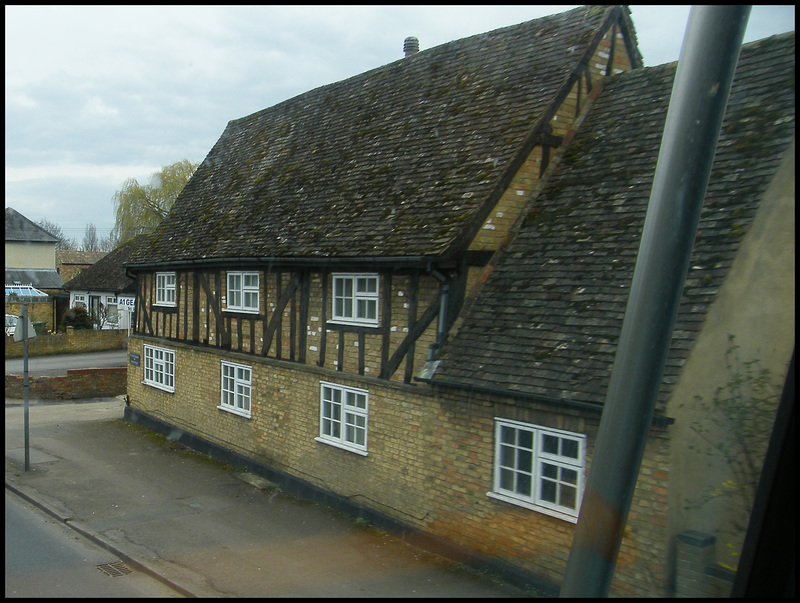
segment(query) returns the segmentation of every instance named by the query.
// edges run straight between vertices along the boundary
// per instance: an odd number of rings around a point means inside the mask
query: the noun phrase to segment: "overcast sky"
[[[403,58],[403,40],[410,35],[419,38],[421,51],[446,42],[574,8],[562,5],[520,5],[516,6],[229,6],[153,7],[5,6],[6,70],[5,203],[35,222],[46,219],[80,242],[87,224],[93,223],[102,237],[114,226],[113,197],[127,179],[134,178],[144,185],[163,166],[185,159],[201,163],[229,122],[317,87],[335,82]],[[649,66],[677,60],[689,13],[689,6],[630,5],[644,63]],[[787,6],[753,6],[744,42],[794,30],[795,7]]]

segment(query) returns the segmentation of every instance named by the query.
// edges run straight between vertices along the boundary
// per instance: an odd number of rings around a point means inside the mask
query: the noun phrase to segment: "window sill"
[[[531,502],[520,499],[499,492],[491,491],[486,493],[488,497],[494,499],[535,511],[547,515],[572,523],[578,524],[578,517],[562,512],[535,504]]]
[[[251,412],[236,408],[222,405],[218,405],[217,409],[248,419],[251,419]]]
[[[236,314],[245,314],[257,316],[260,315],[260,311],[256,309],[232,308],[227,307],[223,309],[223,313]]]
[[[344,450],[350,452],[354,453],[361,456],[369,456],[366,450],[361,449],[345,445],[338,441],[331,440],[320,437],[314,437],[315,441]]]
[[[376,328],[380,327],[379,322],[368,322],[350,321],[342,319],[328,319],[326,323],[337,325],[342,325],[359,327],[372,328]]]
[[[150,387],[164,391],[168,393],[174,393],[174,388],[169,388],[165,386],[156,383],[144,381],[141,381],[141,384]]]

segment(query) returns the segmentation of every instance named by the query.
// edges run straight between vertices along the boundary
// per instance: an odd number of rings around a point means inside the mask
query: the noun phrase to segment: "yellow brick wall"
[[[343,376],[336,371],[296,365],[242,354],[233,354],[132,336],[128,350],[141,356],[140,366],[128,366],[128,394],[133,408],[328,491],[347,497],[407,523],[413,523],[414,510],[426,497],[427,484],[424,479],[427,463],[420,435],[425,429],[429,391],[419,386],[383,383],[368,377]],[[320,428],[320,381],[369,390],[368,455],[364,456],[316,441]],[[252,399],[251,418],[246,418],[220,409],[221,363],[223,359],[252,367]],[[143,384],[144,343],[175,351],[175,392],[171,393]]]
[[[492,488],[495,416],[587,435],[587,473],[590,466],[599,418],[572,411],[471,393],[435,393],[426,386],[405,385],[241,354],[234,354],[132,336],[128,351],[141,354],[142,366],[128,366],[128,394],[133,408],[325,490],[380,512],[403,523],[559,584],[564,572],[576,524],[486,496]],[[612,595],[637,596],[665,594],[666,533],[667,435],[654,430],[648,442],[611,590]],[[320,381],[369,390],[368,451],[367,457],[316,441],[320,427]],[[252,413],[249,419],[219,409],[222,359],[252,366]],[[176,351],[175,393],[168,393],[143,384],[144,342]]]

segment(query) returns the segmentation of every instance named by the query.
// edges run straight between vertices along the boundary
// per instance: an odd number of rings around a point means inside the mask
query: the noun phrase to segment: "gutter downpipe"
[[[436,342],[429,347],[428,356],[428,361],[433,361],[438,357],[439,351],[444,345],[446,337],[446,324],[447,306],[449,302],[449,298],[450,286],[447,278],[429,263],[427,269],[428,273],[435,277],[440,283],[441,296],[440,297],[440,306],[437,329]]]
[[[751,6],[692,6],[679,59],[627,308],[597,437],[596,446],[560,594],[561,597],[606,597],[610,586],[654,410],[710,172],[731,85]]]

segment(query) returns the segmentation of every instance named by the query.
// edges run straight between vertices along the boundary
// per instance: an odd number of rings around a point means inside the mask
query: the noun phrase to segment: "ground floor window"
[[[577,520],[584,486],[585,436],[559,430],[498,418],[495,425],[494,485],[490,496],[573,521]]]
[[[368,409],[368,390],[352,388],[321,381],[320,398],[320,435],[316,440],[362,454],[367,454]]]
[[[221,361],[221,400],[218,408],[250,418],[251,412],[252,368],[244,365]]]
[[[146,345],[144,347],[144,383],[151,386],[171,392],[174,392],[175,363],[175,354],[173,350]]]

